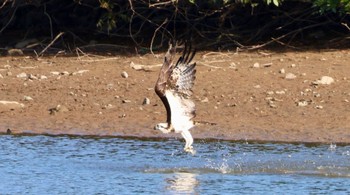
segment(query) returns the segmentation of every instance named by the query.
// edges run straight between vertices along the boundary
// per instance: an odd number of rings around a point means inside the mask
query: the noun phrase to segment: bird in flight
[[[186,142],[184,149],[187,152],[194,154],[195,152],[192,145],[193,143],[193,138],[189,130],[196,125],[193,120],[196,115],[196,110],[194,102],[191,100],[192,88],[194,84],[196,69],[196,63],[191,62],[196,52],[192,48],[190,44],[186,43],[181,57],[174,63],[176,51],[180,46],[176,44],[169,44],[169,49],[165,55],[164,62],[161,68],[155,87],[155,92],[160,98],[166,109],[167,115],[166,123],[159,123],[155,126],[155,130],[159,130],[163,133],[169,133],[171,132],[180,133]]]

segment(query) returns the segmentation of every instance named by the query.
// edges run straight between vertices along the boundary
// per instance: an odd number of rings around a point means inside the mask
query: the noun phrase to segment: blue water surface
[[[76,137],[60,136],[24,136],[0,135],[0,194],[350,194],[350,145],[341,146],[325,144],[297,144],[257,143],[196,140],[194,146],[197,152],[194,156],[181,151],[184,144],[182,140],[149,140],[110,138]]]

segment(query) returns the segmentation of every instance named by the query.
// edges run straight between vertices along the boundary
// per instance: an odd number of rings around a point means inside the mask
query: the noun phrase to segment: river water
[[[194,146],[198,152],[194,155],[185,153],[181,150],[184,144],[181,139],[161,140],[149,140],[110,138],[56,136],[22,136],[0,135],[0,194],[221,194],[350,194],[350,145],[316,144],[262,143],[242,142],[210,141],[196,140]]]

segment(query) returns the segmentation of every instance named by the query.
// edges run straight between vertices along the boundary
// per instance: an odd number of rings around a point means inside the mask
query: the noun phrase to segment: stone
[[[297,76],[292,73],[287,73],[285,77],[285,79],[290,80],[292,80],[296,78],[296,77]]]
[[[82,74],[87,72],[90,70],[81,70],[77,71],[70,74],[73,75]]]
[[[1,75],[3,74],[0,74],[0,78],[5,78]]]
[[[334,81],[335,80],[331,77],[327,76],[322,76],[321,79],[317,80],[318,81],[313,82],[313,84],[320,85],[329,85],[333,83]]]
[[[60,72],[54,71],[53,71],[49,73],[52,74],[50,75],[56,76],[60,75]]]
[[[305,100],[302,100],[297,102],[297,106],[301,107],[305,107],[305,106],[309,105],[309,102]]]
[[[44,75],[42,75],[38,78],[41,80],[47,79],[48,78]]]
[[[273,95],[274,93],[274,91],[267,91],[266,94],[269,95]]]
[[[281,95],[285,94],[285,91],[283,90],[279,91],[275,91],[276,94]]]
[[[150,103],[150,99],[146,97],[146,99],[145,97],[142,104],[145,105],[149,105]]]
[[[132,101],[130,100],[124,99],[126,100],[122,100],[122,103],[130,103]]]
[[[64,71],[59,74],[63,75],[69,75],[69,72],[68,71]]]
[[[20,78],[28,78],[28,75],[25,73],[23,72],[19,74],[15,77]]]
[[[206,96],[203,100],[201,100],[202,103],[206,103],[210,101],[209,100]]]
[[[322,105],[318,105],[314,107],[317,109],[323,109],[323,106]]]
[[[24,96],[23,100],[24,98],[24,101],[33,101],[33,98],[29,96]]]
[[[103,106],[102,105],[102,109],[108,109],[113,108],[113,105],[112,104],[108,104]]]
[[[69,110],[66,106],[62,105],[57,105],[56,107],[52,108],[49,109],[49,111],[51,115],[55,114],[59,112],[61,113],[68,112]]]
[[[237,69],[237,65],[233,62],[229,64],[229,68]]]
[[[285,68],[284,70],[283,68],[279,70],[279,73],[284,74],[285,74]]]
[[[260,68],[260,64],[257,62],[255,63],[254,63],[252,67],[255,68]]]
[[[261,65],[265,68],[271,67],[273,63],[272,62],[263,64]]]
[[[28,74],[28,78],[32,80],[38,80],[38,78],[32,74]]]
[[[128,73],[125,71],[124,70],[121,74],[122,77],[124,78],[128,78]]]
[[[14,101],[6,101],[2,100],[4,101],[0,101],[0,112],[2,111],[6,111],[20,109],[24,108],[25,106],[24,104]]]

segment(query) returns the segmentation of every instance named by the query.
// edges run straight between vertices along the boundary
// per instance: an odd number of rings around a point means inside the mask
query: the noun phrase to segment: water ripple
[[[347,186],[350,186],[350,146],[297,144],[246,143],[214,141],[216,142],[196,141],[195,146],[198,153],[194,156],[183,152],[182,148],[183,144],[182,140],[173,139],[169,140],[138,140],[114,138],[96,138],[60,136],[56,137],[46,136],[20,136],[2,135],[0,139],[0,172],[3,179],[0,183],[0,191],[5,194],[37,194],[50,192],[50,194],[136,194],[191,194],[202,193],[209,194],[256,193],[260,194],[271,193],[283,194],[288,193],[294,194],[296,188],[301,193],[307,193],[328,194],[338,192],[346,194],[350,192]]]

